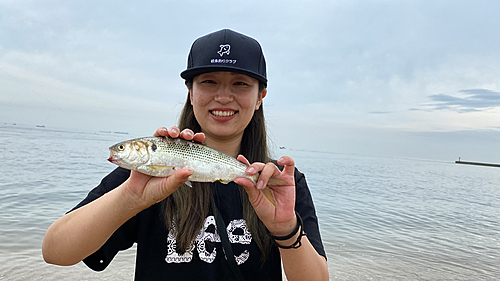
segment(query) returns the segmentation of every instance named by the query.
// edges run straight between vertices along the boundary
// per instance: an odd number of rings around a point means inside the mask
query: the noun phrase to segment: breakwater
[[[475,165],[482,166],[496,167],[500,167],[500,164],[486,163],[476,162],[464,161],[458,160],[454,162],[457,164]]]

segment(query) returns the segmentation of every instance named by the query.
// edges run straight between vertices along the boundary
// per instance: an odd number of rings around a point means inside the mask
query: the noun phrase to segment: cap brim
[[[187,81],[191,80],[195,77],[201,74],[211,72],[223,71],[234,72],[244,74],[256,79],[263,83],[267,86],[268,80],[260,75],[256,73],[243,69],[235,67],[227,66],[203,66],[201,67],[197,67],[191,68],[182,72],[181,72],[180,76]]]

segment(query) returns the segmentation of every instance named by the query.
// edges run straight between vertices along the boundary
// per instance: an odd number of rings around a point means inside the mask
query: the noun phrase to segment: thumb
[[[194,171],[193,170],[185,169],[180,169],[175,172],[172,176],[165,178],[166,180],[165,185],[170,186],[175,188],[172,192],[187,181],[190,175],[191,176],[192,175]]]
[[[259,189],[257,189],[255,185],[248,179],[244,178],[238,178],[234,180],[235,183],[240,185],[244,187],[245,191],[247,192],[248,198],[250,202],[254,207],[259,205],[263,199],[266,200]]]
[[[287,156],[283,156],[277,161],[279,165],[283,165],[284,166],[283,173],[293,176],[295,171],[295,165],[294,161],[291,157]]]
[[[155,200],[153,201],[158,202],[169,196],[179,188],[183,184],[187,181],[189,177],[193,172],[192,170],[184,169],[180,169],[172,175],[168,177],[162,178],[155,178],[161,181],[157,182],[158,186],[157,192],[153,192]]]

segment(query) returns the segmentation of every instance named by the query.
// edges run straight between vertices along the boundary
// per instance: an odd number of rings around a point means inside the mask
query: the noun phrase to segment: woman
[[[261,172],[256,186],[249,179],[239,178],[227,185],[194,183],[192,188],[184,184],[193,171],[182,168],[170,177],[158,178],[119,168],[113,171],[73,210],[53,223],[47,231],[42,247],[44,259],[50,264],[71,265],[83,261],[94,270],[103,270],[118,251],[126,249],[137,243],[136,280],[281,280],[281,261],[288,280],[328,280],[328,271],[313,204],[304,176],[294,168],[294,160],[285,156],[276,162],[283,167],[282,171],[269,159],[262,102],[267,93],[267,84],[265,60],[259,43],[250,37],[225,29],[203,36],[193,43],[188,59],[188,68],[180,75],[187,81],[188,97],[180,119],[180,127],[160,128],[153,134],[203,142],[248,164],[247,174],[252,175]],[[271,176],[287,181],[285,185],[271,187],[276,205],[271,204],[261,193]]]

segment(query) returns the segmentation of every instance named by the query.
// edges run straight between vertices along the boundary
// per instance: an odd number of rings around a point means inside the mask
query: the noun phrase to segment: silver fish
[[[193,174],[188,179],[195,182],[212,182],[219,181],[226,184],[237,178],[248,178],[255,184],[260,174],[252,176],[246,174],[247,165],[228,155],[203,144],[178,138],[158,137],[144,137],[121,142],[110,147],[110,156],[108,161],[126,169],[135,170],[148,175],[158,177],[166,177],[172,175],[178,169],[185,168],[193,170]],[[271,204],[275,205],[273,194],[267,186],[261,191]],[[276,178],[270,178],[267,185],[281,185],[286,184],[286,181]]]

